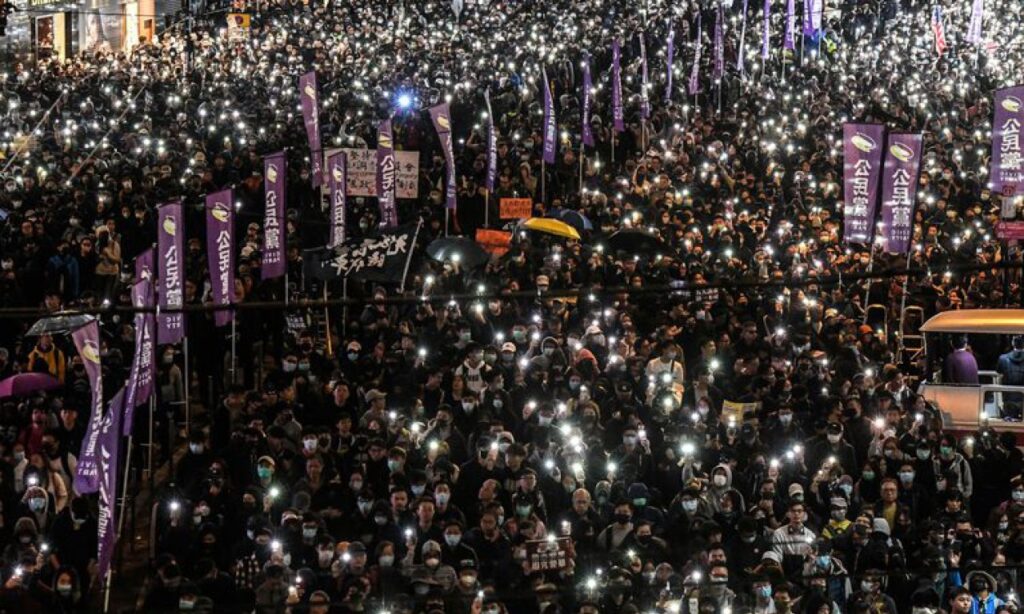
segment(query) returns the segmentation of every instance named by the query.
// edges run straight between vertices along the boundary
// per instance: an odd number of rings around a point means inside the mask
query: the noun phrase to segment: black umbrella
[[[26,334],[28,336],[39,336],[45,334],[64,334],[69,333],[97,319],[92,315],[70,312],[60,312],[55,315],[44,317],[33,324]]]
[[[653,254],[669,252],[669,247],[656,235],[643,230],[635,229],[624,229],[611,234],[607,240],[607,247],[612,251],[636,254]]]
[[[458,237],[437,238],[427,246],[426,251],[429,257],[440,262],[450,261],[456,263],[465,268],[475,268],[484,264],[489,260],[490,256],[481,246],[471,239]]]

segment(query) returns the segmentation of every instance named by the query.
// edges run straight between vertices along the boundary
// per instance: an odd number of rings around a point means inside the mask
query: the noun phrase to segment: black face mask
[[[630,521],[631,515],[624,513],[615,513],[614,517],[617,523],[621,524],[625,524]]]

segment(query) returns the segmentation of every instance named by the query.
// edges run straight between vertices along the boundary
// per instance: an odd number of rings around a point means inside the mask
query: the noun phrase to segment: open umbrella
[[[427,246],[426,251],[429,257],[440,262],[449,261],[456,262],[466,268],[475,268],[486,263],[490,256],[481,246],[471,239],[459,237],[437,238]]]
[[[529,218],[521,223],[520,226],[525,229],[571,239],[580,240],[580,235],[574,227],[564,222],[550,218]]]
[[[28,336],[39,336],[45,334],[60,334],[69,333],[95,320],[95,316],[73,312],[59,312],[51,316],[44,317],[33,324],[26,334]]]
[[[28,395],[38,391],[52,390],[61,386],[59,380],[47,373],[41,372],[30,372],[17,374],[0,381],[0,398],[4,398]]]
[[[581,213],[577,211],[569,209],[562,209],[558,218],[562,221],[576,229],[581,234],[585,231],[593,230],[593,224],[588,218]]]
[[[657,236],[644,230],[634,229],[624,229],[611,234],[607,240],[607,247],[614,251],[635,254],[650,254],[665,253],[669,251],[669,247]]]

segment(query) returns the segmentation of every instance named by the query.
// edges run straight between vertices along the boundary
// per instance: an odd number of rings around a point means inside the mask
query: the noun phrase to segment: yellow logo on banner
[[[862,133],[858,133],[851,139],[851,143],[858,149],[866,153],[873,151],[877,146],[874,140]]]
[[[176,223],[173,217],[168,216],[164,220],[162,224],[163,230],[169,235],[174,236],[176,233]]]
[[[1019,112],[1022,104],[1020,99],[1013,96],[1009,96],[1001,102],[1001,106],[1006,110],[1010,112],[1015,113]]]
[[[87,341],[82,349],[81,354],[83,358],[93,363],[98,364],[100,363],[100,353],[94,341]]]
[[[267,178],[270,182],[275,183],[277,182],[278,174],[278,170],[275,164],[270,164],[267,168]]]
[[[227,210],[227,206],[223,203],[217,202],[214,206],[211,211],[211,215],[217,220],[222,223],[227,223],[229,219],[229,211]]]
[[[890,153],[897,159],[903,162],[907,162],[914,157],[914,151],[909,147],[901,143],[897,143],[890,146]]]

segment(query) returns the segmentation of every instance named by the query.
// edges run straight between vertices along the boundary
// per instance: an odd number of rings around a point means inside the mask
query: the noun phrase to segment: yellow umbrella
[[[521,226],[527,229],[535,231],[572,239],[579,240],[580,236],[576,229],[568,224],[553,218],[529,218],[522,222]]]

